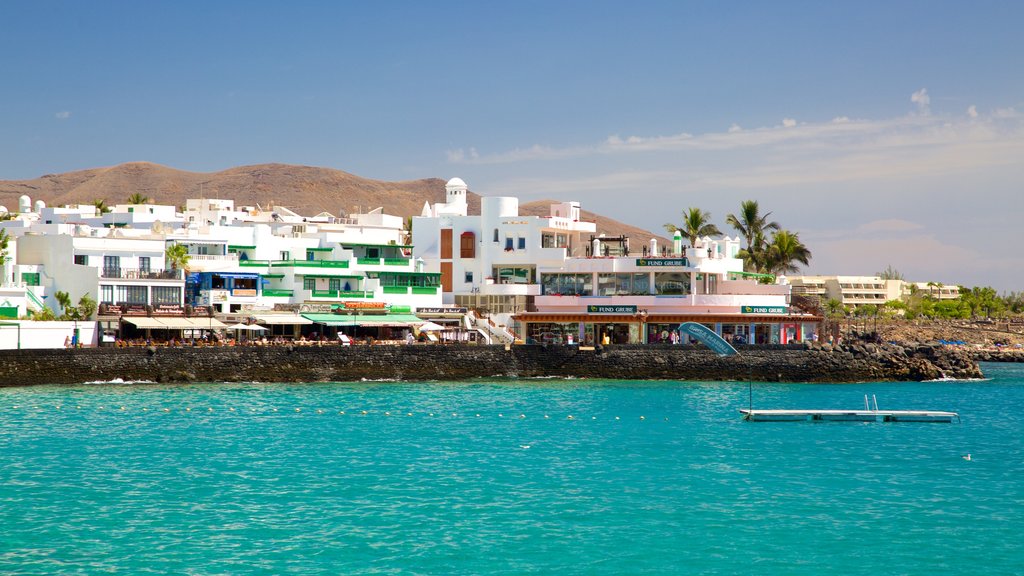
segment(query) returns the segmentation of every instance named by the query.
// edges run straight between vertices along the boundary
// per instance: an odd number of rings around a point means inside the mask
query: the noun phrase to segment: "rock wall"
[[[735,357],[720,357],[701,347],[679,346],[609,346],[586,351],[574,346],[443,346],[375,346],[172,348],[108,348],[0,351],[0,387],[39,384],[65,384],[118,379],[166,382],[254,381],[277,382],[357,381],[363,379],[430,380],[459,380],[490,377],[513,378],[556,377],[607,378],[611,379],[742,380],[810,382],[844,382],[890,380],[926,380],[944,377],[973,378],[982,376],[975,359],[967,352],[929,345],[855,344],[846,346],[748,347]]]
[[[971,353],[972,357],[977,361],[998,362],[1024,362],[1024,350],[976,350]]]

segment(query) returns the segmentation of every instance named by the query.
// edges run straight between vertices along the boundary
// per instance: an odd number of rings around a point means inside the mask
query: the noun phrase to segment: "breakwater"
[[[181,382],[250,381],[281,382],[357,381],[362,379],[429,380],[460,380],[493,377],[510,378],[565,377],[623,379],[734,380],[811,382],[845,382],[895,380],[928,380],[940,378],[975,378],[983,376],[974,358],[966,351],[925,344],[877,344],[859,343],[833,347],[827,345],[742,347],[738,356],[720,357],[702,347],[618,345],[586,349],[574,346],[504,346],[438,345],[380,346],[167,347],[111,348],[0,351],[0,386],[43,384],[65,384],[122,379],[128,381]]]

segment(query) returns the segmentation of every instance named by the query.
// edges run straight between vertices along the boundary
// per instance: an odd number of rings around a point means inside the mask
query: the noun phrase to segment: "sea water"
[[[592,574],[778,573],[783,574],[1021,574],[1024,568],[1024,366],[988,364],[985,381],[836,384],[669,382],[562,380],[403,383],[251,384],[35,386],[0,390],[0,574],[387,574],[587,573]],[[881,409],[957,410],[962,423],[754,423],[741,421],[738,409],[748,407],[750,391],[756,408],[862,408],[864,395],[876,396]]]

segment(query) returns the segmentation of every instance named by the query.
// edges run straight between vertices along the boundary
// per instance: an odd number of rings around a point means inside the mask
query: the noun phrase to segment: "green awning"
[[[307,247],[306,250],[311,251],[328,252],[332,252],[335,248],[327,247]]]
[[[390,326],[405,327],[425,322],[416,316],[411,314],[341,314],[307,313],[301,315],[314,323],[330,326],[366,326],[377,327]]]
[[[256,245],[230,245],[230,243],[227,247],[228,251],[251,250],[256,249]]]

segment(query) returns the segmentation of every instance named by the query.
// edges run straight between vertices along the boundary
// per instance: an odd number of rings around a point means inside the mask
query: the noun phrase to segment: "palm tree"
[[[753,240],[757,233],[761,233],[771,230],[780,230],[780,225],[776,222],[767,220],[771,213],[770,211],[762,216],[759,212],[759,203],[755,200],[746,200],[741,203],[741,209],[738,216],[733,214],[726,215],[726,223],[735,229],[744,237],[748,251],[753,244]]]
[[[111,210],[105,203],[105,199],[95,199],[91,202],[96,209],[98,214],[102,215],[103,214],[111,212]]]
[[[127,202],[129,204],[135,205],[144,204],[150,202],[150,198],[138,192],[134,193],[128,197]]]
[[[690,246],[694,246],[698,238],[709,236],[722,235],[718,227],[709,221],[711,217],[710,212],[703,211],[696,207],[690,207],[683,214],[684,218],[683,225],[679,226],[671,223],[667,223],[663,226],[671,234],[678,230],[689,239]]]
[[[180,244],[171,244],[165,250],[165,260],[172,270],[187,269],[190,259],[187,246]]]
[[[745,254],[740,253],[740,257],[744,259],[747,268],[754,271],[758,271],[763,262],[764,233],[770,230],[780,230],[780,225],[776,222],[767,220],[771,212],[761,215],[759,211],[759,203],[755,200],[746,200],[741,203],[741,208],[739,215],[731,214],[727,215],[726,222],[741,234],[746,242]],[[760,243],[756,240],[760,238]]]
[[[765,274],[767,270],[768,260],[768,242],[764,235],[763,231],[757,231],[749,242],[748,247],[739,251],[738,256],[744,261],[746,270]]]
[[[799,268],[796,263],[807,265],[812,256],[811,252],[799,239],[798,233],[783,230],[779,230],[773,236],[772,241],[767,247],[767,261],[766,268],[768,273],[777,274],[783,274],[787,272],[797,272]]]

